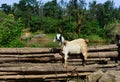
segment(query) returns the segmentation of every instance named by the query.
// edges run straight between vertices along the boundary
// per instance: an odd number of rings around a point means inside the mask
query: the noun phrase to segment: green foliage
[[[59,45],[55,43],[51,42],[50,42],[43,47],[53,48],[51,47],[55,48],[53,47],[59,47]]]
[[[57,0],[52,0],[51,2],[47,2],[44,6],[43,10],[45,11],[44,14],[46,17],[59,18],[61,18],[62,11],[61,13],[62,9],[59,5],[58,3],[57,5]]]
[[[39,8],[39,6],[37,0],[20,0],[19,3],[20,4],[14,4],[13,11],[12,9],[14,16],[15,14],[15,18],[17,19],[21,18],[21,19],[23,23],[26,27],[32,27],[30,26],[31,18],[31,17],[36,16],[40,15],[39,14],[39,10],[38,12]]]
[[[25,45],[26,44],[18,39],[14,39],[16,40],[12,40],[11,43],[10,41],[7,47],[14,47],[12,48],[17,47],[24,47]]]
[[[11,13],[11,6],[6,4],[7,3],[1,5],[1,9],[7,14]]]
[[[49,17],[44,18],[42,19],[43,23],[42,22],[41,29],[46,33],[56,33],[58,29],[59,25],[58,27],[59,20],[58,19],[54,19]]]
[[[0,46],[4,47],[8,47],[9,44],[21,35],[21,31],[23,27],[23,25],[20,20],[16,21],[14,21],[14,17],[11,15],[9,16],[7,16],[3,17],[3,20],[5,21],[0,22]]]
[[[64,33],[63,36],[64,36],[66,40],[72,40],[78,38],[82,37],[81,36],[79,37],[79,34],[73,33]]]
[[[61,31],[62,29],[63,34],[66,33],[73,33],[75,30],[76,26],[76,22],[72,20],[74,19],[70,16],[68,17],[66,17],[61,20],[59,24]]]
[[[12,45],[16,47],[15,45],[21,45],[17,47],[25,46],[23,42],[22,44],[20,40],[19,42],[19,38],[21,34],[21,30],[23,29],[30,28],[31,33],[32,32],[37,32],[42,31],[42,33],[47,33],[45,34],[52,33],[61,33],[66,38],[64,39],[70,40],[82,37],[83,38],[88,38],[92,40],[110,39],[109,38],[109,36],[111,28],[109,25],[115,23],[116,21],[120,21],[120,7],[118,8],[114,7],[114,2],[109,0],[108,0],[104,3],[101,3],[97,4],[97,1],[90,2],[89,4],[89,8],[85,9],[86,5],[85,0],[71,0],[68,2],[61,0],[62,3],[57,3],[57,0],[53,0],[43,4],[41,0],[20,0],[19,3],[16,3],[12,6],[5,4],[4,3],[1,7],[1,10],[5,12],[7,14],[3,14],[3,12],[0,12],[0,46],[5,47],[12,47]],[[37,47],[38,46],[42,46],[37,44],[32,44],[31,46]],[[55,46],[51,43],[45,46],[49,46],[48,47],[52,45]]]
[[[98,29],[102,29],[98,27],[100,26],[99,25],[97,21],[98,20],[93,20],[89,21],[84,21],[83,24],[84,22],[83,27],[85,27],[81,29],[81,33],[84,34],[88,35],[95,34],[99,34],[99,33]]]
[[[30,26],[30,30],[33,32],[37,32],[35,31],[41,30],[42,26],[42,21],[40,17],[38,16],[35,16],[31,17]]]
[[[104,40],[98,35],[91,35],[86,38],[88,38],[92,41],[97,41],[98,40],[99,41]]]

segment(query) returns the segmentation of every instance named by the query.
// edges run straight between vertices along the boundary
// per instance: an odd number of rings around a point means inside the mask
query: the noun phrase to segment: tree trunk
[[[76,34],[80,33],[81,28],[82,24],[82,19],[81,15],[82,17],[81,13],[82,15],[81,11],[78,6],[77,1],[78,0],[74,0],[74,4],[76,12],[75,11],[76,15],[76,25],[77,23],[76,28]]]

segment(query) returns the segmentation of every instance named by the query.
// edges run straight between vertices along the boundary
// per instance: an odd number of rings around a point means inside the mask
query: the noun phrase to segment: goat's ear
[[[87,40],[86,38],[85,41],[88,45],[89,41],[88,38]]]

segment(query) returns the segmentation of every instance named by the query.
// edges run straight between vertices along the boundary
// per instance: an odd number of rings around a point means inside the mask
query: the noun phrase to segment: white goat
[[[68,58],[68,54],[81,54],[82,53],[83,56],[83,62],[82,63],[84,66],[86,62],[86,59],[87,59],[87,43],[88,43],[88,40],[87,39],[82,39],[81,37],[80,39],[72,40],[72,41],[65,41],[65,39],[63,41],[62,38],[60,39],[60,37],[63,37],[64,38],[62,35],[60,36],[59,38],[58,35],[60,35],[60,34],[57,34],[55,39],[54,39],[54,41],[59,41],[61,43],[61,50],[62,50],[62,52],[64,54],[64,67],[67,67],[67,58]],[[55,40],[56,39],[56,40]],[[59,40],[58,40],[59,39]]]

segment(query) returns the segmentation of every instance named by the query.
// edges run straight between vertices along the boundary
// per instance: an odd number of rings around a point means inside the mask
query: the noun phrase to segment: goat
[[[61,35],[63,34],[57,34],[53,41],[54,42],[59,42],[59,45],[63,45],[62,44],[65,40],[63,36]]]
[[[64,41],[59,39],[61,38],[60,37],[63,37],[64,38],[62,35],[59,37],[57,36],[59,35],[56,36],[57,38],[55,38],[60,40],[55,40],[56,41],[60,41],[61,45],[62,54],[64,54],[64,67],[67,67],[67,62],[68,54],[81,54],[81,52],[83,56],[83,60],[82,64],[85,65],[86,64],[87,54],[87,46],[88,40],[86,39],[81,39],[83,38],[73,40],[71,41],[65,41],[65,38]]]

